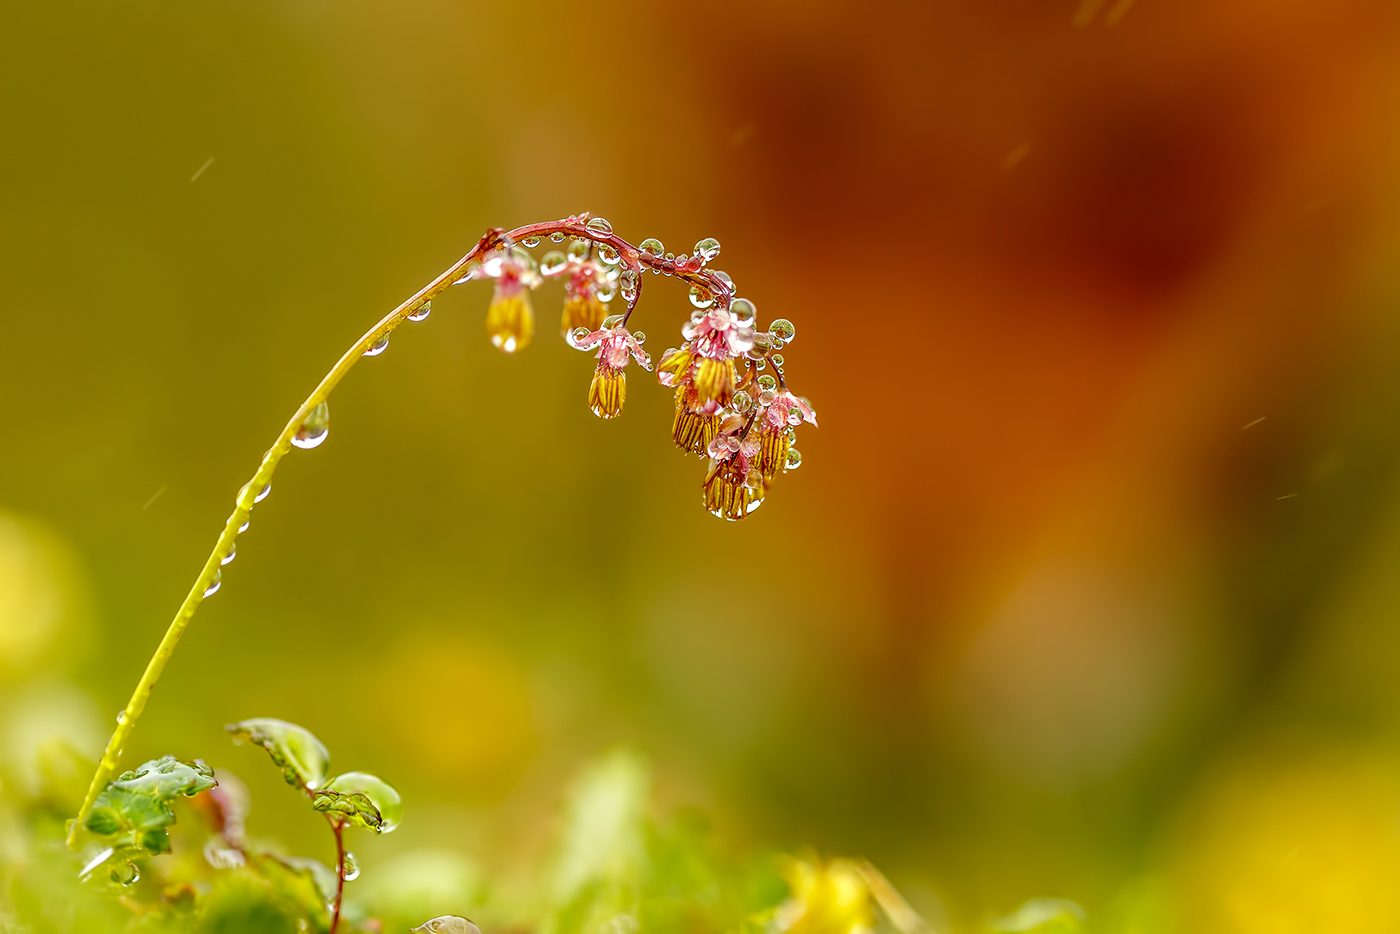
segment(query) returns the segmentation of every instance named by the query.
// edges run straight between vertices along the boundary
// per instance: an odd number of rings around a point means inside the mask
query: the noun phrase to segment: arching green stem
[[[76,846],[80,829],[98,797],[115,772],[123,748],[175,648],[217,574],[262,489],[270,482],[280,460],[291,448],[293,438],[314,409],[323,402],[354,364],[377,342],[403,323],[410,313],[460,280],[470,262],[499,246],[533,236],[546,237],[559,232],[610,247],[618,252],[621,264],[639,273],[647,267],[709,290],[724,308],[732,298],[732,289],[714,273],[704,269],[686,270],[677,268],[673,262],[642,251],[609,232],[587,227],[588,213],[566,219],[529,225],[508,232],[491,229],[469,252],[365,333],[335,364],[289,420],[272,447],[265,454],[255,475],[239,492],[234,509],[207,560],[154,653],[123,712],[99,762],[78,816],[68,824],[68,845]]]

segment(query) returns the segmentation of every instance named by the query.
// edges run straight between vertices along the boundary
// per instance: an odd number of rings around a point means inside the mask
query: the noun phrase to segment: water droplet
[[[125,862],[109,870],[109,876],[112,881],[124,886],[132,885],[140,879],[140,873],[138,868],[133,862]]]
[[[731,303],[729,311],[739,325],[747,327],[753,324],[756,314],[756,308],[753,302],[744,298],[735,298]]]
[[[784,365],[785,359],[782,354],[774,353],[770,359],[775,367],[780,368]]]
[[[620,314],[609,315],[603,322],[601,326],[605,329],[615,328],[621,325],[624,320],[624,316]]]
[[[759,393],[759,403],[765,406],[771,405],[777,396],[773,390],[765,390]]]
[[[271,484],[269,480],[264,486],[260,492],[254,497],[254,503],[260,503],[270,495],[271,489]]]
[[[203,596],[207,598],[213,595],[220,589],[221,583],[221,570],[216,572],[211,582],[204,591]]]
[[[556,275],[564,270],[567,265],[567,258],[562,251],[555,250],[551,250],[542,257],[541,264],[541,271],[544,275],[551,276]]]
[[[713,275],[732,289],[734,288],[733,280],[728,274],[722,271],[712,271]]]
[[[705,311],[697,309],[691,312],[690,319],[691,323],[698,325],[705,320],[708,316]]]
[[[662,259],[667,262],[674,263],[675,259],[675,255],[673,253],[667,252]]]
[[[696,308],[703,309],[711,307],[715,302],[709,291],[699,286],[691,286],[689,293],[689,298],[692,305]]]
[[[565,233],[561,231],[557,231],[550,234],[550,240],[555,244],[563,242],[566,237]]]
[[[655,238],[649,238],[642,241],[639,245],[639,249],[644,252],[656,256],[662,256],[664,253],[664,247],[661,241]]]
[[[431,300],[427,300],[407,315],[407,320],[414,322],[418,322],[427,318],[431,312]]]
[[[361,874],[361,869],[357,859],[354,854],[350,852],[346,852],[344,858],[344,865],[342,878],[346,881],[354,881]]]
[[[758,384],[761,390],[768,391],[774,391],[777,387],[777,380],[771,375],[766,374],[758,378]]]
[[[733,410],[739,413],[747,413],[752,406],[753,401],[749,393],[743,390],[735,391],[731,403]]]
[[[247,531],[250,526],[250,519],[246,519],[239,528],[237,533],[241,534]]]
[[[122,724],[126,722],[126,714],[125,710],[121,710],[117,715],[116,719],[118,724]]]
[[[704,238],[696,243],[694,247],[694,253],[699,256],[706,262],[712,261],[720,255],[721,247],[720,242],[713,238]]]
[[[541,242],[541,237],[532,235],[532,236],[523,237],[520,242],[524,247],[531,248],[539,246]]]
[[[756,491],[761,487],[763,480],[762,472],[758,470],[752,470],[745,476],[745,485],[752,491]]]
[[[226,566],[234,560],[236,556],[236,543],[231,543],[228,552],[222,557],[220,562],[221,566]]]
[[[454,281],[454,285],[462,284],[471,280],[478,274],[483,265],[477,260],[472,260],[467,265],[462,276]]]
[[[307,417],[291,440],[292,445],[302,449],[311,449],[320,445],[328,436],[329,423],[328,404],[323,401],[316,406]]]
[[[676,264],[681,267],[685,267],[689,261],[689,257],[685,254],[679,254],[675,259]]]
[[[602,246],[599,250],[599,257],[603,263],[610,266],[617,265],[620,261],[620,255],[616,250],[609,246]]]
[[[789,343],[793,340],[795,333],[795,327],[789,319],[780,318],[773,321],[770,325],[769,331],[776,338],[784,342],[784,344]]]
[[[368,357],[376,356],[382,353],[387,347],[389,340],[389,334],[386,333],[378,338],[374,342],[369,348],[365,350],[363,356]]]
[[[633,337],[639,345],[645,342],[647,338],[645,332],[641,331],[637,331],[633,333]]]
[[[599,217],[593,217],[584,225],[590,230],[600,233],[607,234],[611,234],[613,230],[612,226],[605,218]]]
[[[572,330],[568,336],[568,343],[576,349],[580,349],[580,345],[591,333],[587,327],[579,327]]]
[[[598,288],[596,294],[599,300],[605,304],[610,302],[616,297],[616,289],[611,287]]]
[[[767,362],[766,358],[756,360],[754,365],[756,370],[759,371],[765,370],[767,366]]]
[[[588,255],[591,245],[589,241],[585,240],[576,239],[567,247],[567,254],[568,258],[576,261],[583,261]]]
[[[802,456],[796,448],[789,447],[786,457],[785,469],[790,470],[797,469],[800,465],[802,461]]]

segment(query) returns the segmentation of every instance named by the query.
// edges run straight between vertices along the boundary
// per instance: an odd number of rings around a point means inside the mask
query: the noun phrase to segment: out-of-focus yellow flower
[[[528,292],[518,287],[511,289],[503,284],[498,286],[487,312],[486,325],[492,344],[507,353],[512,353],[522,349],[530,343],[534,332],[534,317]]]
[[[855,861],[841,859],[828,861],[791,859],[784,868],[783,875],[791,890],[791,897],[776,910],[772,926],[783,934],[870,934],[874,926],[874,905],[871,891]]]
[[[567,336],[575,329],[580,327],[587,328],[590,332],[598,330],[608,315],[608,305],[600,300],[592,291],[581,294],[571,294],[566,296],[563,307],[561,326],[562,333]]]

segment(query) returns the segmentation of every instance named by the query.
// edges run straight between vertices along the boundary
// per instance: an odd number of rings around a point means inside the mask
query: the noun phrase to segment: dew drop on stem
[[[312,449],[324,442],[328,435],[329,425],[328,404],[323,400],[309,414],[291,440],[292,445],[302,449]]]
[[[713,238],[704,238],[696,243],[694,249],[694,254],[698,256],[705,262],[710,262],[719,256],[721,249],[720,242]]]
[[[691,286],[689,294],[690,302],[695,308],[704,309],[711,307],[715,301],[709,291],[699,286]]]
[[[776,338],[785,344],[790,342],[794,339],[795,331],[795,327],[790,320],[784,318],[780,318],[773,321],[770,325],[769,331]]]
[[[561,231],[558,231],[550,234],[550,240],[555,244],[563,242],[566,237],[565,233]]]
[[[270,495],[271,489],[270,480],[254,498],[254,503],[260,503],[266,499]]]
[[[541,238],[538,236],[530,236],[523,237],[520,242],[523,247],[532,248],[539,246],[541,242]]]
[[[414,322],[418,322],[427,318],[431,312],[431,300],[427,300],[407,315],[407,320]]]
[[[228,552],[221,558],[220,562],[221,566],[226,566],[234,560],[236,556],[236,543],[231,543]]]
[[[213,596],[220,588],[221,584],[221,571],[216,571],[215,575],[210,583],[204,591],[203,596],[206,598]]]
[[[353,853],[347,851],[344,856],[344,869],[342,877],[345,881],[354,881],[361,874],[361,869],[357,859]]]
[[[250,526],[250,519],[245,518],[244,522],[240,526],[237,531],[241,534],[247,531]]]
[[[644,252],[659,257],[665,254],[664,246],[661,241],[655,238],[648,238],[639,243],[639,249]]]
[[[593,217],[585,225],[588,229],[597,233],[607,234],[611,234],[613,231],[612,225],[605,218],[599,217]]]
[[[790,470],[798,469],[802,461],[802,454],[795,448],[789,448],[786,456],[785,469]]]
[[[373,357],[382,353],[387,347],[389,340],[389,334],[379,336],[369,348],[365,350],[363,356],[368,357]]]
[[[540,264],[541,274],[548,276],[553,276],[562,272],[567,267],[567,258],[563,252],[556,250],[551,250],[542,257]]]

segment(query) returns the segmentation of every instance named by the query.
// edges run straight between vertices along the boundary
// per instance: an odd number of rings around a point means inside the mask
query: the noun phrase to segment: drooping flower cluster
[[[535,328],[528,293],[545,278],[563,279],[565,296],[561,327],[566,341],[578,350],[595,351],[597,362],[588,391],[588,407],[602,419],[620,415],[626,398],[626,367],[631,359],[647,370],[653,369],[642,332],[631,332],[626,325],[640,292],[640,275],[645,269],[691,282],[690,298],[695,310],[682,329],[683,344],[662,354],[655,369],[660,382],[675,391],[672,438],[682,450],[707,458],[709,466],[702,486],[705,505],[711,513],[729,520],[741,519],[762,504],[777,475],[800,466],[801,456],[794,445],[796,427],[804,421],[817,425],[812,405],[787,389],[781,350],[794,338],[795,328],[786,318],[773,321],[766,332],[757,330],[754,303],[734,296],[730,277],[705,266],[720,253],[717,240],[700,240],[692,256],[665,253],[659,241],[648,239],[635,248],[614,237],[607,221],[582,215],[554,225],[539,225],[519,231],[544,230],[555,244],[573,237],[567,252],[549,250],[538,267],[526,248],[541,244],[541,234],[524,235],[517,246],[506,234],[472,275],[497,281],[486,324],[494,345],[509,353],[527,345]],[[628,314],[608,316],[608,307],[620,288]]]
[[[657,366],[661,384],[675,388],[676,409],[673,421],[673,440],[681,449],[710,458],[703,487],[707,510],[730,521],[741,518],[760,506],[777,474],[799,466],[800,455],[793,446],[796,426],[805,420],[817,424],[811,404],[787,390],[782,372],[783,356],[775,352],[792,340],[796,329],[785,319],[776,320],[766,334],[755,331],[753,303],[736,298],[727,309],[697,310],[681,331],[686,343],[665,353]],[[778,376],[760,372],[771,364]]]

